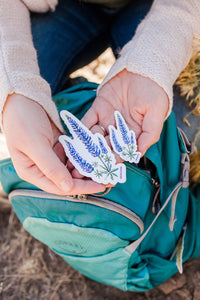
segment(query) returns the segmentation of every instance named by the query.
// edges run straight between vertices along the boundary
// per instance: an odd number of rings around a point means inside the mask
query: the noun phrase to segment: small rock
[[[200,272],[194,272],[193,276],[192,277],[193,284],[196,286],[199,286],[200,289]],[[199,298],[200,300],[200,297]]]
[[[3,282],[0,282],[0,296],[2,294],[3,288]]]
[[[189,290],[185,289],[183,289],[176,291],[175,294],[176,295],[180,296],[181,300],[192,300],[193,298]],[[200,298],[196,298],[199,299],[200,299]]]
[[[193,300],[199,300],[200,298],[200,287],[198,286],[199,287],[195,287],[193,295]]]
[[[183,286],[186,282],[186,278],[184,274],[179,275],[181,276],[175,276],[178,278],[172,278],[168,279],[168,280],[158,287],[163,293],[167,295],[168,294],[175,290],[180,288],[183,287]]]

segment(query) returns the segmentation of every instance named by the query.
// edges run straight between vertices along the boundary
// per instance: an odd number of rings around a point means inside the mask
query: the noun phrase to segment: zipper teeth
[[[133,212],[129,209],[113,201],[102,198],[97,197],[95,196],[91,196],[92,201],[91,204],[94,201],[98,201],[106,204],[111,205],[124,212],[128,215],[130,215],[131,218],[133,218],[134,222],[137,224],[140,229],[141,233],[144,229],[143,221]]]
[[[9,195],[9,199],[10,199],[15,196],[27,196],[40,197],[48,199],[51,199],[52,197],[57,200],[67,200],[72,202],[76,202],[90,204],[110,210],[118,213],[124,216],[130,220],[138,226],[140,230],[140,233],[142,233],[144,229],[144,225],[143,222],[139,216],[138,216],[133,212],[127,208],[121,205],[110,200],[105,199],[94,196],[90,196],[90,199],[86,198],[82,198],[77,196],[61,196],[47,193],[42,191],[30,190],[28,191],[24,189],[18,189],[20,190],[15,190],[10,193]]]

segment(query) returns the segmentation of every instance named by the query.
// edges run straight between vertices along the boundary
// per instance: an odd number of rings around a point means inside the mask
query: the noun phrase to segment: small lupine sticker
[[[129,129],[127,125],[120,112],[119,111],[115,111],[114,113],[117,129],[111,125],[109,127],[110,139],[113,149],[122,159],[131,163],[138,163],[140,159],[141,156],[141,152],[137,152],[137,147],[135,135],[134,131]]]
[[[66,155],[77,170],[83,175],[87,177],[91,177],[95,181],[99,183],[108,184],[112,184],[114,185],[119,182],[122,183],[126,181],[126,166],[122,163],[116,164],[115,156],[112,152],[105,139],[102,135],[98,133],[94,134],[86,127],[72,114],[65,110],[60,112],[61,117],[70,131],[72,138],[65,135],[60,136],[59,139],[60,142],[64,148]]]

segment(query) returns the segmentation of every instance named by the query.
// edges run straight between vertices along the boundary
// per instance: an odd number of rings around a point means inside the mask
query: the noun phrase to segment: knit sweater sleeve
[[[49,85],[40,75],[37,59],[37,54],[33,45],[31,31],[29,9],[21,0],[1,0],[0,3],[0,124],[2,124],[2,112],[8,95],[15,93],[23,95],[39,103],[45,110],[49,116],[59,129],[63,130],[55,105],[52,100],[51,95],[51,90]],[[53,7],[44,6],[43,10],[53,9]],[[37,0],[32,0],[32,2],[40,2]],[[49,1],[44,0],[44,3],[40,0],[42,4]],[[56,2],[51,0],[51,3]]]
[[[155,0],[148,14],[139,25],[133,38],[122,48],[120,56],[117,60],[100,86],[98,90],[107,82],[118,73],[124,69],[151,79],[164,89],[168,96],[170,104],[168,114],[171,112],[173,95],[172,86],[182,70],[185,68],[188,63],[192,53],[192,47],[193,35],[196,33],[200,33],[200,0]]]

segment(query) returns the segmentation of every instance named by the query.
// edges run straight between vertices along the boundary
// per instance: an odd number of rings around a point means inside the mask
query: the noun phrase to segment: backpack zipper
[[[144,229],[144,224],[141,218],[132,211],[129,209],[111,200],[104,199],[97,196],[85,195],[73,195],[61,196],[48,193],[41,191],[33,190],[20,189],[12,191],[9,195],[9,199],[16,196],[27,196],[38,197],[46,199],[48,199],[65,200],[73,202],[90,204],[96,206],[104,208],[117,213],[125,217],[130,220],[138,226],[140,230],[140,233],[142,233]]]

